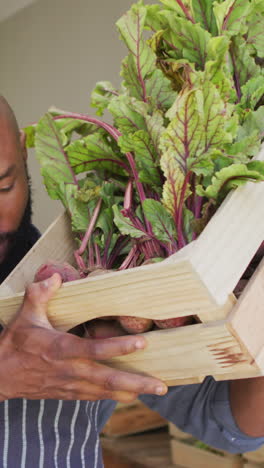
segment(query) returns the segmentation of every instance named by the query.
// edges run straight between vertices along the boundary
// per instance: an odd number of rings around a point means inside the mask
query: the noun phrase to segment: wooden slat
[[[227,297],[233,290],[256,251],[264,239],[264,182],[257,183],[249,182],[246,184],[231,192],[201,234],[197,240],[194,248],[191,253],[191,259],[193,266],[218,304],[224,304]],[[264,160],[264,145],[259,154],[257,159]]]
[[[257,463],[262,466],[264,466],[264,446],[261,447],[261,448],[253,452],[248,452],[244,454],[245,459],[251,462]]]
[[[242,293],[236,305],[230,314],[229,327],[232,332],[236,334],[247,349],[261,370],[264,371],[264,288],[264,259],[263,259]]]
[[[192,439],[192,435],[182,431],[175,425],[171,423],[169,423],[169,432],[170,436],[174,438],[175,439],[181,440],[185,440]]]
[[[0,288],[0,296],[12,295],[21,291],[24,291],[26,285],[33,281],[34,275],[40,265],[49,259],[60,262],[67,261],[70,263],[74,264],[73,252],[76,247],[73,238],[68,217],[66,213],[64,212],[53,222],[43,235],[15,268],[1,285]]]
[[[248,462],[244,462],[244,464],[243,468],[259,468],[263,466],[255,463]]]
[[[239,377],[252,370],[252,376],[257,376],[260,372],[256,365],[249,364],[252,360],[250,355],[243,355],[240,347],[236,339],[228,330],[225,322],[219,322],[215,324],[201,324],[170,330],[162,330],[151,332],[144,334],[148,342],[147,348],[130,355],[114,358],[105,363],[117,368],[134,372],[141,372],[148,375],[152,375],[162,379],[170,385],[175,385],[176,379],[187,379],[196,376],[202,376],[213,375],[222,376],[233,373],[235,376]]]
[[[126,406],[118,407],[116,409],[104,427],[101,433],[109,437],[117,437],[130,435],[144,432],[162,427],[167,426],[167,421],[156,412],[150,409],[140,401],[136,401],[134,404]]]
[[[259,377],[263,375],[262,371],[255,366],[251,365],[246,369],[243,367],[236,367],[234,365],[228,373],[227,369],[224,373],[219,374],[217,372],[213,374],[214,379],[218,381],[225,380],[240,379],[256,377]],[[205,372],[204,374],[194,377],[186,378],[170,379],[167,383],[171,386],[186,385],[202,383],[208,374]]]
[[[147,318],[160,319],[177,317],[196,314],[202,317],[213,317],[217,319],[225,317],[233,304],[233,300],[229,298],[224,306],[216,306],[214,302],[188,260],[181,260],[177,263],[162,263],[135,268],[71,282],[63,285],[56,295],[51,301],[49,307],[49,319],[56,328],[63,330],[68,330],[78,324],[97,317],[109,315],[130,315]],[[3,297],[0,302],[0,318],[3,324],[7,324],[14,315],[21,304],[23,299],[23,293],[7,298]]]
[[[170,441],[166,431],[161,430],[154,433],[125,437],[121,439],[113,439],[102,437],[101,440],[103,450],[107,449],[112,451],[112,453],[124,456],[134,463],[135,468],[140,464],[140,468],[182,468],[177,465],[173,465],[171,461],[170,450]],[[109,468],[115,468],[115,465],[110,466],[108,465]]]
[[[173,463],[181,466],[185,468],[243,468],[243,461],[241,457],[236,455],[224,456],[219,455],[176,440],[172,439],[171,442],[171,447],[172,459]]]

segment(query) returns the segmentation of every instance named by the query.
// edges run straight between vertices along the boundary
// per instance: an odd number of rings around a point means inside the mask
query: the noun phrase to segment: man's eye
[[[14,185],[14,183],[4,186],[1,187],[0,185],[0,191],[1,193],[6,192],[7,192],[11,191]]]

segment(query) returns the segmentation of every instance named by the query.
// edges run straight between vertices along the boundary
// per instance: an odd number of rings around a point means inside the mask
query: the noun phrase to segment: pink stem
[[[186,245],[186,242],[184,238],[182,230],[183,214],[183,210],[185,195],[188,183],[189,183],[190,175],[190,171],[186,176],[184,182],[181,192],[178,211],[177,216],[177,226],[178,240],[179,248],[181,248]]]
[[[195,21],[194,20],[188,11],[188,10],[183,3],[182,0],[176,0],[179,6],[180,6],[184,13],[187,19],[191,21],[194,25],[195,23]]]
[[[137,253],[137,245],[134,245],[125,259],[121,265],[118,269],[119,270],[123,270],[128,268],[132,260],[133,260]]]

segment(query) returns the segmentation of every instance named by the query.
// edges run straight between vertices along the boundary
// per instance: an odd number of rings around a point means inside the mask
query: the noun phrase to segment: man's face
[[[6,116],[0,116],[0,264],[4,261],[14,241],[16,232],[20,226],[28,203],[29,195],[29,191],[26,167],[26,153],[23,135],[19,136],[15,128]]]

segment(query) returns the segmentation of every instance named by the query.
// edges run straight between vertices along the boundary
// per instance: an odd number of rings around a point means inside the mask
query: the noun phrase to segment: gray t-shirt
[[[100,432],[113,411],[116,403],[108,400],[95,402],[83,401],[27,400],[15,399],[0,403],[0,468],[102,468],[103,464],[99,436]],[[183,386],[171,387],[167,395],[161,397],[155,396],[142,396],[141,400],[147,405],[183,430],[193,435],[214,447],[223,449],[233,453],[241,453],[256,449],[264,443],[264,438],[251,438],[242,433],[237,427],[232,415],[229,403],[228,388],[228,382],[215,382],[213,378],[207,378],[202,384]]]

